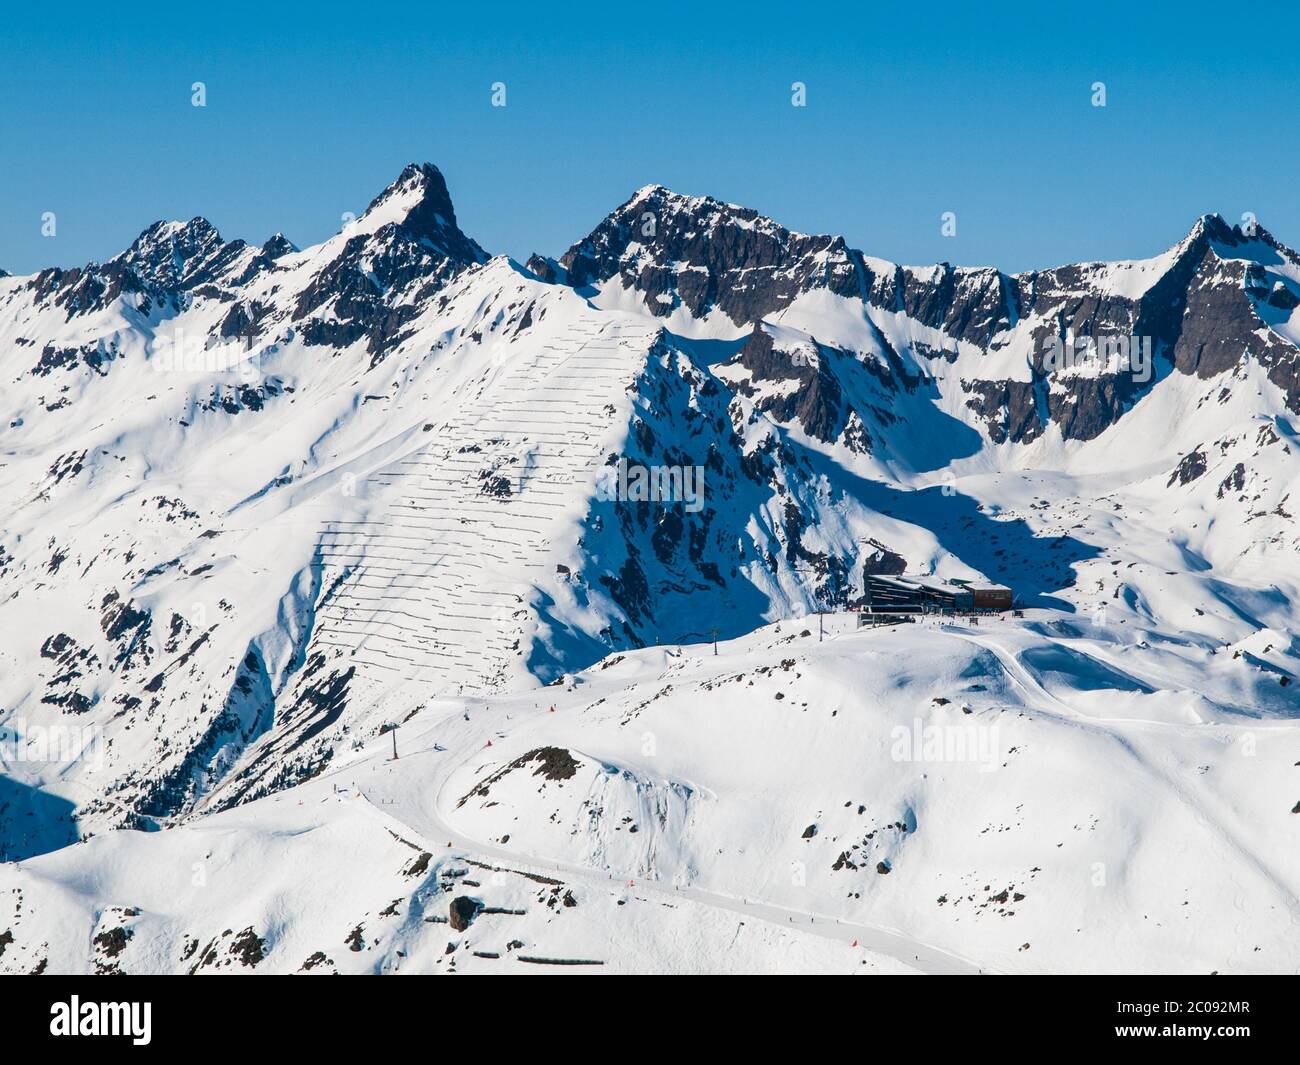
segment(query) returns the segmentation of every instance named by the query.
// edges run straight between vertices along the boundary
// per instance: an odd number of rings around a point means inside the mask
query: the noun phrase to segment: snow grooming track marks
[[[600,426],[609,420],[608,408],[633,380],[658,333],[653,327],[593,318],[580,319],[516,372],[498,376],[450,420],[435,427],[436,439],[372,472],[357,488],[383,510],[379,517],[327,522],[316,550],[322,593],[314,642],[344,656],[367,685],[389,690],[411,683],[430,695],[445,692],[484,693],[510,684],[521,674],[527,610],[550,546],[574,516],[564,501],[564,486],[592,480],[605,454],[598,442]]]

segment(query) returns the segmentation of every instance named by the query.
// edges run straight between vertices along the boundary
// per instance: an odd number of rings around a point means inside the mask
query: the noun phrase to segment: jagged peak
[[[193,269],[193,264],[205,262],[228,246],[217,229],[205,217],[197,216],[188,221],[160,220],[147,227],[126,250],[110,261],[111,265],[128,268],[143,281],[165,285],[177,283]]]
[[[289,254],[297,253],[300,249],[281,232],[277,231],[260,247],[263,253],[273,260]]]
[[[418,210],[439,214],[446,224],[456,225],[455,212],[445,180],[438,168],[430,163],[408,163],[396,179],[371,201],[362,218],[381,212],[387,207],[396,207],[404,219],[411,211]]]
[[[1018,282],[1034,282],[1037,278],[1071,272],[1078,272],[1109,291],[1133,299],[1139,298],[1164,276],[1179,265],[1192,266],[1208,253],[1215,259],[1240,259],[1259,262],[1275,261],[1274,252],[1300,266],[1300,258],[1257,223],[1230,224],[1220,213],[1209,212],[1199,216],[1180,240],[1154,255],[1139,259],[1113,259],[1070,262],[1049,269],[1024,271],[1007,276]],[[1261,245],[1274,250],[1261,254]]]
[[[1218,213],[1207,213],[1197,219],[1186,236],[1172,251],[1182,254],[1190,250],[1209,250],[1219,259],[1240,259],[1263,263],[1276,262],[1278,257],[1300,267],[1300,256],[1292,249],[1278,240],[1252,216],[1246,214],[1240,223],[1230,224]]]
[[[628,202],[635,203],[649,198],[666,195],[674,195],[670,189],[663,185],[658,183],[651,183],[642,186],[635,191]]]
[[[693,197],[672,191],[660,183],[642,187],[606,217],[587,236],[570,247],[558,261],[569,284],[580,289],[595,288],[619,275],[624,287],[638,289],[651,313],[665,318],[681,307],[696,320],[718,310],[735,323],[750,322],[788,304],[799,292],[824,287],[842,296],[861,292],[859,261],[842,236],[805,234],[789,229],[754,209],[708,197]]]
[[[811,236],[791,229],[753,208],[721,200],[711,196],[695,196],[678,192],[658,182],[641,186],[622,204],[607,216],[606,221],[624,219],[639,209],[650,206],[669,213],[668,221],[674,221],[684,214],[703,221],[726,221],[742,224],[752,224],[767,231],[799,237]]]
[[[525,265],[526,269],[541,281],[548,283],[564,283],[567,278],[567,273],[562,265],[556,259],[535,253],[530,256]]]
[[[780,245],[816,243],[828,250],[848,251],[844,237],[827,234],[808,234],[791,229],[750,207],[726,202],[710,196],[693,196],[677,192],[660,183],[643,185],[611,212],[584,238],[573,244],[557,262],[567,270],[578,259],[634,244],[644,247],[669,247],[684,238],[693,239],[728,227],[742,234],[740,243],[748,243],[743,233]]]
[[[1207,240],[1233,244],[1242,235],[1240,229],[1232,226],[1217,212],[1209,212],[1198,217],[1181,243],[1187,245]]]
[[[725,202],[711,196],[696,196],[678,192],[662,184],[652,183],[639,188],[607,217],[616,217],[642,207],[649,206],[681,212],[699,213],[703,211],[714,211],[727,214],[761,217],[758,212],[744,206]]]
[[[396,179],[370,203],[365,212],[347,231],[351,235],[374,233],[390,225],[395,226],[406,235],[447,257],[468,262],[484,262],[488,257],[482,248],[460,230],[450,195],[443,174],[431,162],[407,164]]]
[[[224,243],[218,230],[205,217],[197,216],[186,222],[175,220],[159,220],[146,227],[122,256],[129,259],[147,258],[160,249],[165,248],[185,258],[211,245]]]
[[[1235,247],[1254,242],[1258,242],[1279,248],[1278,243],[1271,233],[1249,215],[1243,217],[1241,222],[1231,225],[1217,211],[1200,216],[1193,225],[1183,243],[1192,243],[1202,240],[1207,240],[1229,247]]]

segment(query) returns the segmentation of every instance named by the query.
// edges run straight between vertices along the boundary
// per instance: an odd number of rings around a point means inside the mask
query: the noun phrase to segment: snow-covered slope
[[[561,908],[579,946],[622,968],[698,969],[730,934],[734,899],[776,907],[726,965],[737,968],[861,966],[806,929],[773,930],[771,919],[833,915],[873,947],[868,967],[1295,967],[1294,951],[1242,959],[1208,923],[1236,892],[1250,900],[1250,922],[1294,921],[1295,871],[1283,857],[1293,797],[1297,671],[1300,258],[1268,234],[1208,216],[1154,259],[1009,275],[990,269],[896,267],[827,236],[797,235],[751,210],[647,185],[558,260],[493,258],[460,229],[442,174],[429,164],[408,166],[361,216],[319,247],[225,241],[205,220],[157,223],[108,263],[0,279],[0,755],[0,854],[27,901],[21,964],[92,965],[84,935],[55,933],[52,913],[96,927],[107,905],[141,909],[126,968],[177,967],[182,939],[253,927],[281,969],[312,941],[343,969],[395,967],[398,951],[330,953],[335,921],[378,921],[369,893],[430,897],[463,856],[553,862],[598,905]],[[855,602],[869,573],[906,571],[1008,582],[1029,611],[998,629],[842,634],[807,661],[800,717],[754,693],[790,671],[790,621]],[[946,715],[969,687],[971,713],[1004,720],[1018,757],[973,784],[890,758],[878,740],[900,721]],[[390,727],[440,743],[437,799],[415,762],[390,765],[397,834],[462,835],[417,878],[392,869],[374,816],[335,796],[351,764],[377,765]],[[915,902],[920,891],[981,904],[1037,864],[1046,913],[1095,914],[1094,935],[1034,953],[984,933],[993,923]],[[238,915],[233,883],[166,908],[141,870],[209,847],[214,832],[283,893]],[[1224,873],[1200,896],[1200,946],[1119,931],[1153,911],[1157,872],[1212,853]],[[1125,885],[1095,909],[1068,868],[1029,856],[1067,827],[1045,808],[1062,779],[1080,782],[1070,818],[1097,817],[1099,861]],[[1146,366],[1052,362],[1053,345],[1146,341]],[[600,875],[701,892],[673,910],[594,885]],[[1003,798],[1036,810],[1007,852],[970,850],[974,827],[1011,832]],[[327,905],[294,880],[300,863],[318,863],[347,888]],[[638,470],[699,489],[663,502],[628,494]],[[799,834],[844,801],[893,820],[841,824]],[[923,838],[908,824],[922,803],[943,814]],[[409,923],[410,959],[432,942],[424,919]],[[821,845],[834,834],[849,858],[828,873]],[[673,745],[667,763],[637,755],[646,737]],[[728,655],[672,654],[718,635]],[[526,877],[490,905],[518,909]],[[830,715],[854,718],[852,736],[822,729]],[[1026,905],[1011,926],[1047,936]],[[538,764],[573,773],[534,788]],[[792,895],[784,870],[798,860],[807,879]],[[682,944],[682,920],[703,937],[694,955]],[[472,719],[452,746],[442,724]]]
[[[0,888],[11,901],[0,922],[12,935],[0,963],[8,971],[561,971],[544,961],[599,964],[609,971],[1293,971],[1300,861],[1288,845],[1297,727],[1282,703],[1252,715],[1236,704],[1255,667],[1238,655],[1178,646],[1147,654],[1150,635],[1034,611],[1022,622],[906,625],[870,632],[833,617],[824,643],[813,627],[781,622],[735,641],[621,653],[545,692],[433,700],[398,731],[396,760],[387,735],[340,759],[316,780],[162,833],[115,832],[0,870]]]

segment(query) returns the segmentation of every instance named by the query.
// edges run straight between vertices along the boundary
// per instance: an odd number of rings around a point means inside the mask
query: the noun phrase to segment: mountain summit
[[[408,164],[391,184],[372,201],[356,224],[356,232],[374,232],[388,225],[395,225],[405,235],[421,243],[444,258],[465,264],[486,262],[487,255],[480,246],[460,230],[450,195],[443,175],[433,163]]]
[[[546,280],[564,279],[610,308],[636,304],[680,334],[719,337],[766,320],[778,320],[829,339],[870,349],[886,363],[901,355],[944,349],[951,360],[965,347],[983,354],[970,365],[967,387],[993,438],[1030,442],[1054,422],[1070,438],[1091,439],[1112,424],[1144,393],[1147,383],[1105,373],[1061,378],[1048,387],[1043,357],[1058,337],[1147,337],[1162,363],[1178,372],[1213,376],[1250,357],[1263,365],[1293,412],[1300,412],[1300,328],[1288,322],[1300,298],[1300,257],[1253,222],[1232,227],[1216,214],[1199,218],[1181,242],[1149,260],[1080,264],[1018,274],[948,265],[910,267],[879,260],[849,247],[841,236],[797,234],[751,209],[647,184],[563,255],[557,264],[537,258],[529,266]],[[933,333],[890,341],[898,314]],[[841,300],[841,312],[827,317],[827,298]]]
[[[860,264],[841,237],[805,235],[791,231],[753,210],[706,197],[686,197],[659,185],[647,185],[604,219],[591,234],[571,247],[560,260],[574,286],[599,286],[615,278],[642,296],[649,313],[666,318],[679,308],[700,319],[718,311],[733,325],[752,323],[783,308],[800,292],[817,287],[847,296],[861,292]]]

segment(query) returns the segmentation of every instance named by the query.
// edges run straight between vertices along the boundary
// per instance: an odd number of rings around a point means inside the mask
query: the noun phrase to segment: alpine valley
[[[1300,960],[1300,256],[1263,229],[1207,215],[1154,258],[1009,274],[990,268],[898,266],[736,206],[647,185],[559,257],[496,258],[461,230],[442,174],[430,164],[408,166],[362,215],[317,247],[225,240],[208,221],[156,222],[112,260],[0,281],[0,972],[1291,972]],[[859,627],[869,577],[906,573],[1011,586],[1018,611]],[[694,500],[629,498],[627,471],[681,471],[702,489]],[[1146,372],[1105,360],[1049,358],[1120,338],[1151,354]]]

